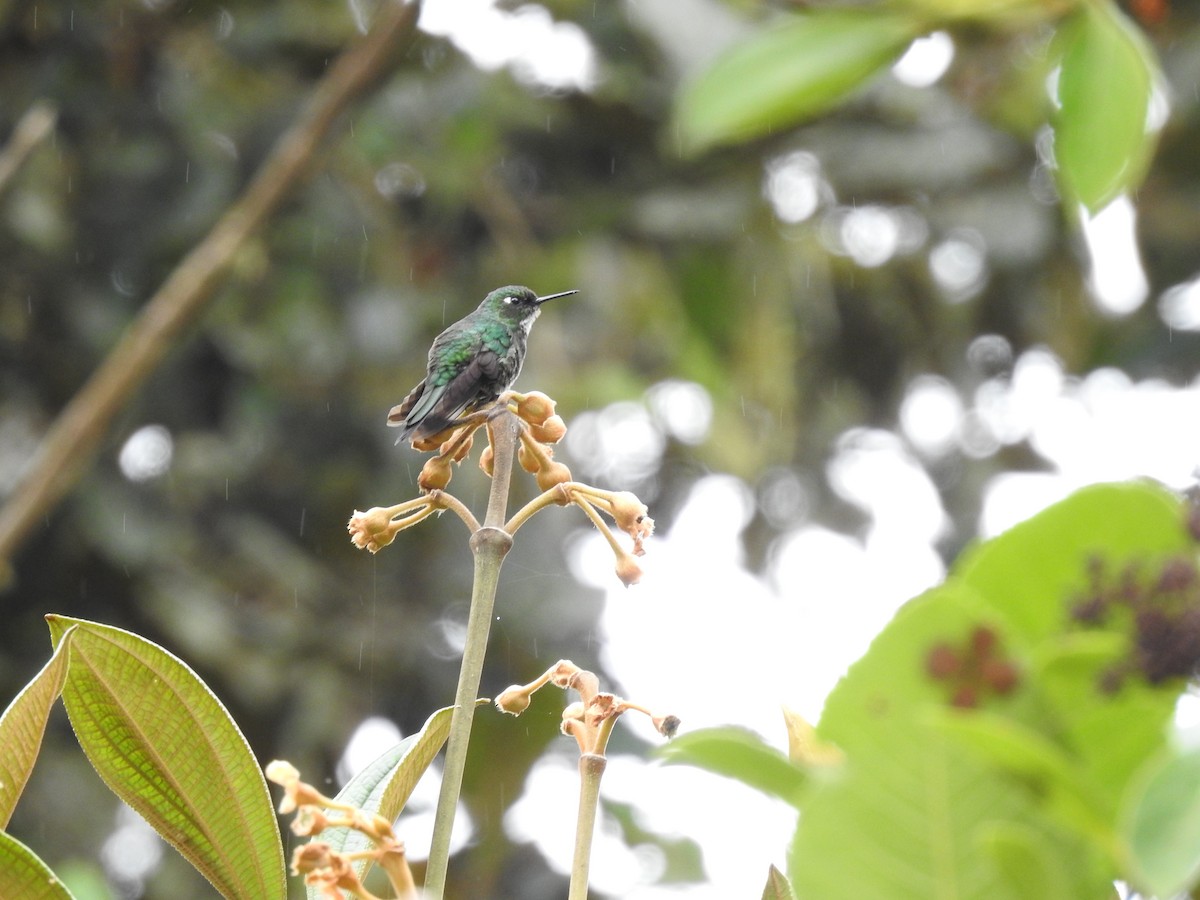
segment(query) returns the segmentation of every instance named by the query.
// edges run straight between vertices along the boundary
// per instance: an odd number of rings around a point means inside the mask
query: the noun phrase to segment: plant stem
[[[467,633],[444,764],[442,781],[425,881],[425,897],[429,900],[441,900],[445,890],[451,838],[466,760],[473,717],[488,640],[501,563],[512,544],[512,537],[502,527],[506,514],[519,425],[514,414],[504,407],[489,423],[494,459],[491,491],[484,525],[473,533],[470,542],[475,561],[473,586]]]
[[[583,753],[580,758],[580,795],[576,831],[576,837],[569,892],[569,900],[587,900],[590,859],[601,779],[606,767],[606,757],[595,753]]]

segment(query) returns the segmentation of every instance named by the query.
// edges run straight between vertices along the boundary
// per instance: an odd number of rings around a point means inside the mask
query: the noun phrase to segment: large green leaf
[[[1086,586],[1086,565],[1094,557],[1121,562],[1144,556],[1160,557],[1189,549],[1189,539],[1183,527],[1183,514],[1179,499],[1164,488],[1148,482],[1094,485],[1081,490],[965,554],[954,567],[954,575],[996,609],[1032,643],[1062,631],[1066,623],[1068,606],[1076,593]]]
[[[56,647],[51,658],[39,673],[18,694],[0,718],[0,797],[0,828],[6,827],[18,800],[27,782],[39,752],[50,710],[60,693],[67,669],[66,639]]]
[[[1155,55],[1134,25],[1109,1],[1081,3],[1077,12],[1062,32],[1063,52],[1058,83],[1059,110],[1055,120],[1055,156],[1061,181],[1067,192],[1094,213],[1122,193],[1134,190],[1142,178],[1157,137],[1148,127],[1147,118],[1156,71]]]
[[[1023,824],[1003,821],[983,830],[981,846],[1016,896],[1024,898],[1054,898],[1070,896],[1070,877],[1064,870],[1064,859],[1052,852],[1042,833]]]
[[[659,749],[658,754],[665,762],[689,764],[737,780],[798,807],[803,790],[808,780],[806,773],[779,750],[769,745],[758,735],[746,729],[734,727],[721,727],[694,731],[679,736]]]
[[[1111,872],[1085,841],[1047,814],[1042,786],[1061,777],[1068,763],[1056,748],[1018,725],[1003,726],[1004,720],[1036,721],[1039,700],[1028,676],[1020,634],[970,586],[954,579],[905,605],[830,695],[818,729],[822,737],[836,742],[847,754],[844,778],[814,789],[805,801],[789,860],[789,874],[798,896],[836,898],[1021,898],[1020,883],[1014,881],[1009,863],[1022,849],[1011,841],[996,845],[997,828],[1010,821],[1033,830],[1061,867],[1045,875],[1048,880],[1065,879],[1064,898],[1094,898],[1111,882]],[[992,653],[1019,666],[1023,674],[1014,691],[1003,695],[979,685],[976,700],[984,716],[951,708],[954,682],[930,676],[930,649],[946,643],[964,653],[979,628],[992,632]],[[1073,821],[1093,819],[1084,786],[1053,792],[1077,808]]]
[[[717,60],[682,96],[676,113],[684,149],[692,153],[716,144],[744,140],[790,127],[829,108],[899,57],[919,33],[919,25],[904,15],[877,10],[828,10],[791,17],[783,23],[758,33]]]
[[[136,635],[109,626],[58,616],[47,616],[56,646],[70,630],[70,663],[62,693],[71,723],[82,748],[106,784],[172,844],[226,897],[269,900],[287,896],[281,840],[264,777],[245,740],[223,705],[184,663],[156,645]]]
[[[72,895],[40,858],[21,842],[0,830],[0,898],[11,898],[15,900],[72,900]]]
[[[454,707],[446,707],[432,714],[417,733],[406,738],[382,754],[349,781],[336,796],[336,800],[379,815],[393,822],[403,809],[417,783],[441,749],[448,736]],[[347,854],[368,849],[372,846],[368,838],[359,831],[343,827],[325,829],[316,839],[331,846],[333,850]],[[360,860],[356,865],[361,878],[370,867],[370,860]],[[307,895],[316,898],[320,892],[309,886]],[[489,701],[479,700],[481,706]]]
[[[1138,886],[1158,897],[1173,897],[1189,891],[1200,878],[1200,751],[1194,750],[1156,761],[1131,795],[1123,831],[1132,856]]]

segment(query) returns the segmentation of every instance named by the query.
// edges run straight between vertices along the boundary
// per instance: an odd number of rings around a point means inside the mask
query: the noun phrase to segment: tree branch
[[[10,559],[33,526],[74,486],[92,460],[112,419],[160,362],[186,327],[196,318],[227,274],[239,248],[276,210],[295,184],[306,174],[318,146],[343,111],[395,65],[414,32],[420,7],[419,0],[394,0],[382,8],[371,31],[342,53],[315,89],[296,121],[282,136],[239,200],[223,214],[206,237],[186,256],[150,300],[113,349],[52,425],[28,472],[0,512],[0,588],[11,578]]]

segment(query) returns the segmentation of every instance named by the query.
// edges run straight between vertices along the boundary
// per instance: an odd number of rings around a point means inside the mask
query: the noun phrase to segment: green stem
[[[601,779],[606,766],[606,756],[592,753],[581,754],[579,765],[581,780],[574,855],[569,892],[569,900],[587,900],[590,857],[595,825]]]
[[[512,536],[502,528],[506,514],[519,425],[514,414],[503,407],[489,424],[494,456],[492,484],[484,525],[472,534],[470,544],[474,559],[474,579],[466,639],[444,764],[442,781],[425,881],[425,897],[429,900],[441,900],[445,891],[451,837],[465,766],[473,717],[489,635],[497,585],[502,562],[512,543]]]

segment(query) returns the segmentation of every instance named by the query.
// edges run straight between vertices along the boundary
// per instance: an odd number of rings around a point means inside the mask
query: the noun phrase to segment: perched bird
[[[427,375],[388,415],[387,425],[404,428],[396,443],[429,438],[455,424],[462,415],[496,399],[513,384],[522,369],[529,332],[545,301],[577,293],[573,290],[539,297],[527,286],[505,286],[490,292],[476,310],[444,330],[434,341],[429,352]]]

